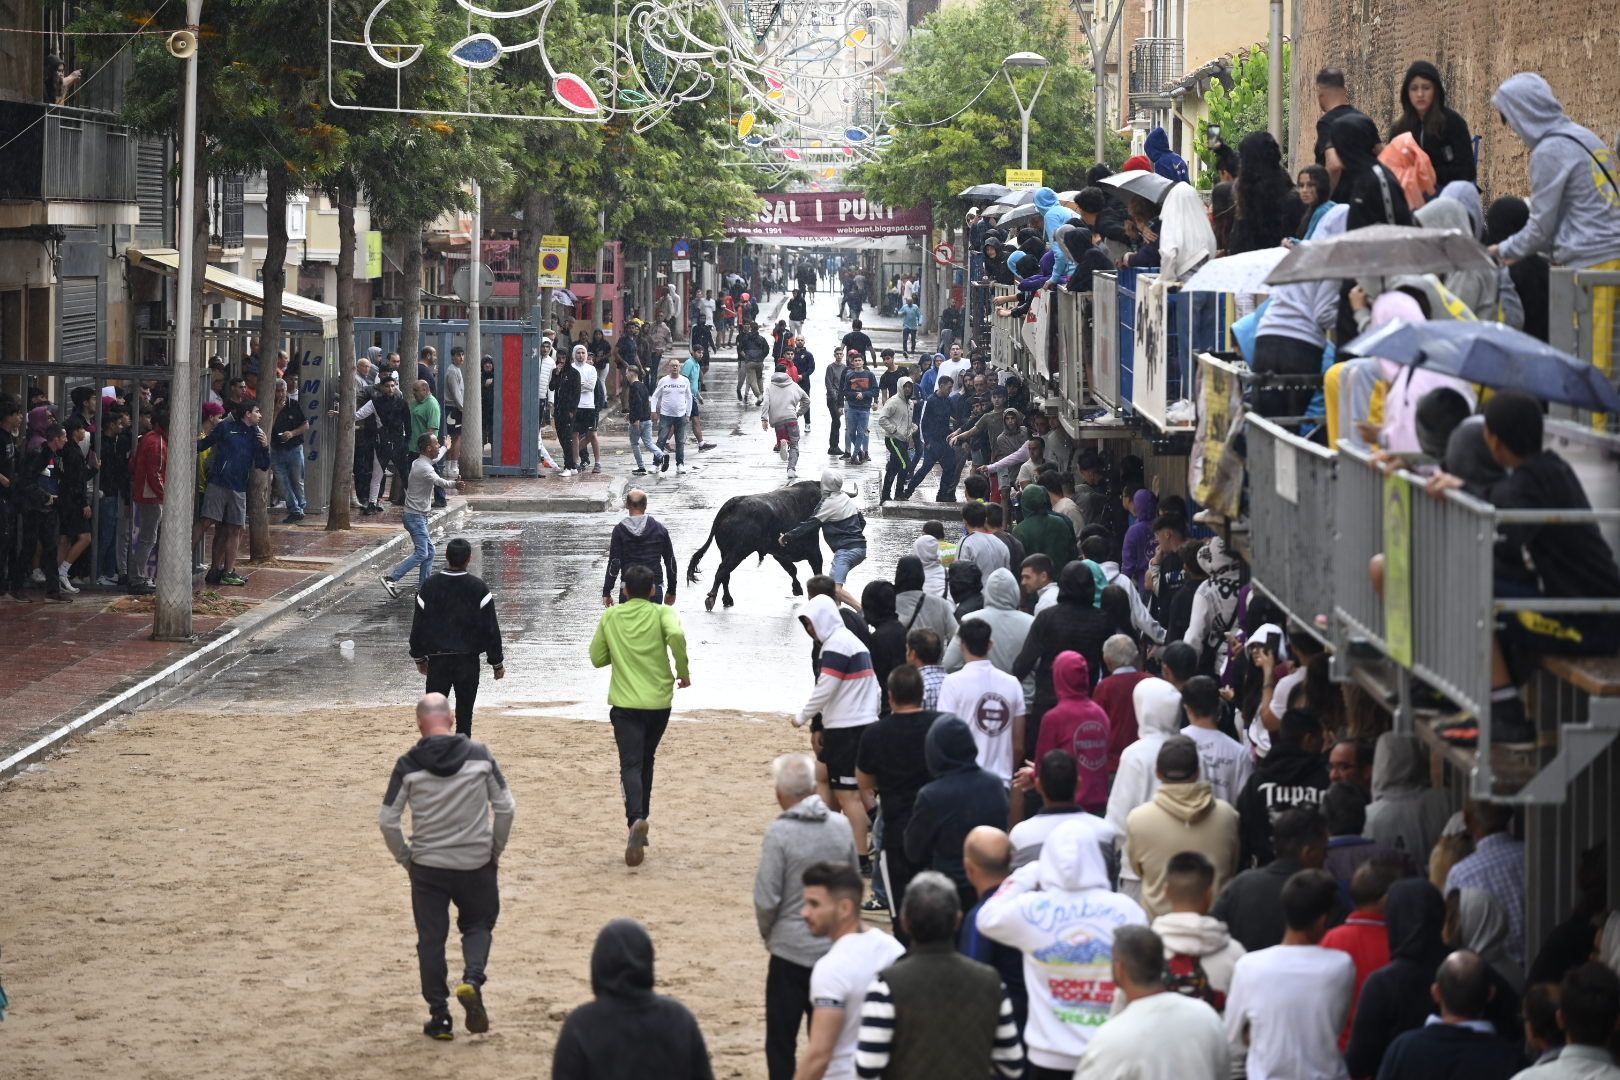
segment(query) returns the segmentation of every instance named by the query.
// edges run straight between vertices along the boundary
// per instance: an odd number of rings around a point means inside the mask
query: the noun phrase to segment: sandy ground
[[[374,820],[392,762],[416,737],[408,711],[336,710],[296,713],[185,710],[140,715],[77,743],[77,749],[2,788],[4,901],[0,901],[0,973],[14,1005],[0,1029],[0,1074],[7,1078],[386,1078],[443,1076],[546,1077],[556,1033],[568,1009],[589,997],[588,956],[599,927],[612,916],[634,916],[648,924],[658,949],[658,990],[682,998],[702,1023],[719,1077],[761,1077],[765,957],[752,916],[751,889],[760,836],[775,812],[767,766],[774,755],[804,745],[782,717],[677,713],[660,753],[649,858],[637,871],[623,866],[623,825],[612,736],[599,707],[531,701],[481,713],[478,736],[493,747],[518,799],[517,825],[502,864],[502,902],[486,992],[494,1030],[445,1044],[424,1039],[406,877],[387,854]],[[459,973],[459,953],[452,930],[451,974]]]

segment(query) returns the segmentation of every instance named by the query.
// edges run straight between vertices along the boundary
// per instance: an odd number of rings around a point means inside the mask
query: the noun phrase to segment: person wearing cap
[[[1195,851],[1207,857],[1216,870],[1215,888],[1217,892],[1236,871],[1239,854],[1239,815],[1231,805],[1214,797],[1208,782],[1201,779],[1198,745],[1188,736],[1176,735],[1165,739],[1159,748],[1155,771],[1159,786],[1152,800],[1133,809],[1126,818],[1126,847],[1133,871],[1142,883],[1142,904],[1152,919],[1172,910],[1166,891],[1166,877],[1171,860],[1182,851]]]

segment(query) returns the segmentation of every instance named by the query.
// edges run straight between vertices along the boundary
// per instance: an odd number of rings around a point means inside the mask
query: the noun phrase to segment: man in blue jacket
[[[956,480],[955,473],[955,455],[948,441],[956,428],[956,414],[951,398],[954,383],[951,377],[941,375],[936,381],[933,392],[924,402],[918,425],[924,449],[922,457],[900,496],[901,501],[909,499],[935,464],[940,466],[941,478],[938,502],[953,501]]]
[[[197,440],[196,448],[199,453],[212,448],[207,484],[204,493],[201,518],[216,525],[211,562],[206,579],[209,585],[245,586],[246,580],[234,571],[239,533],[246,524],[247,492],[251,469],[268,470],[270,465],[268,436],[260,426],[261,412],[256,402],[247,399],[231,405],[231,417]]]

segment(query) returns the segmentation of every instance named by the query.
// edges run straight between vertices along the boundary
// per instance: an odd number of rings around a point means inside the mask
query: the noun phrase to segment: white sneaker
[[[397,599],[400,594],[399,585],[386,575],[381,575],[379,578],[380,583],[392,599]]]
[[[676,465],[676,475],[679,476],[684,475],[686,471],[686,467],[683,465]]]
[[[573,469],[563,469],[560,474],[561,476],[570,477],[577,474],[577,470]]]
[[[784,461],[788,460],[789,452],[789,446],[787,440],[778,440],[776,449],[779,457]]]
[[[786,477],[786,482],[790,484],[797,482],[797,476],[795,472],[789,471]]]
[[[119,583],[117,577],[104,575],[97,579],[96,584],[103,587],[117,587]]]
[[[36,567],[31,574],[32,583],[41,585],[45,584],[46,580],[44,573],[40,568]]]
[[[80,593],[80,589],[74,585],[66,574],[59,574],[58,578],[61,589],[65,592],[72,594]]]

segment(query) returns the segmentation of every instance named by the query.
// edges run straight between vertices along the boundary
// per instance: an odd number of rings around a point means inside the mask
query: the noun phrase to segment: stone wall
[[[1313,75],[1325,65],[1344,68],[1353,102],[1386,129],[1399,113],[1399,90],[1407,66],[1415,59],[1430,59],[1445,76],[1449,105],[1464,115],[1473,133],[1482,137],[1479,154],[1480,182],[1487,197],[1528,193],[1526,149],[1489,104],[1490,96],[1506,77],[1522,70],[1543,74],[1571,117],[1613,144],[1620,125],[1620,5],[1614,0],[1423,0],[1292,0],[1294,18],[1292,160],[1302,164],[1310,159],[1316,116]]]

